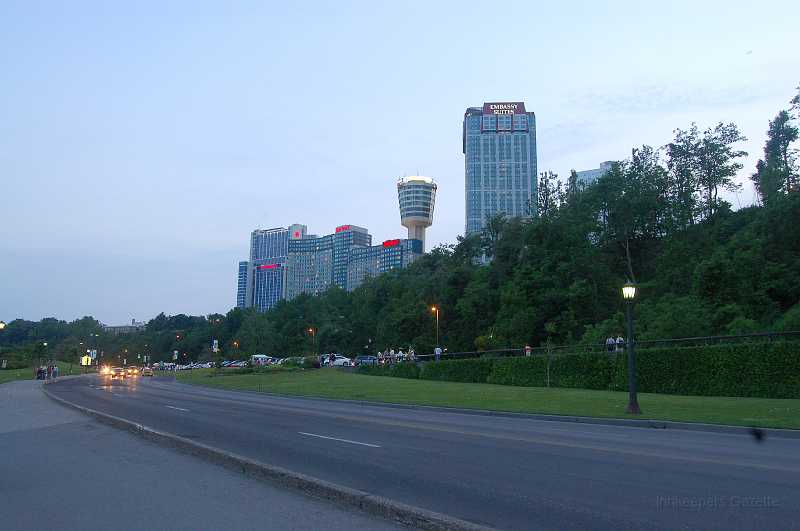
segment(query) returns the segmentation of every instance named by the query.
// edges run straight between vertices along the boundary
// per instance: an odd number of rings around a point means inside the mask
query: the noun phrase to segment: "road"
[[[773,437],[759,443],[749,436],[695,431],[634,428],[479,415],[421,409],[404,409],[324,400],[282,397],[220,390],[179,383],[163,377],[106,385],[96,377],[81,377],[49,387],[66,400],[315,477],[477,523],[507,529],[800,529],[800,440]]]
[[[40,382],[20,381],[0,385],[0,530],[118,531],[139,530],[191,531],[223,529],[240,530],[314,530],[325,529],[350,530],[401,529],[382,521],[292,492],[287,492],[193,457],[167,449],[123,431],[99,423],[73,410],[59,405],[42,395]]]

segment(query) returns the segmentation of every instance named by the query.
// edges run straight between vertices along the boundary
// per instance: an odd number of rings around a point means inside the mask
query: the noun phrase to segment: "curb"
[[[486,410],[441,406],[419,405],[331,398],[308,395],[294,395],[246,390],[235,390],[235,392],[294,399],[331,401],[349,404],[381,407],[397,409],[422,410],[473,415],[513,418],[521,418],[545,421],[655,429],[667,429],[744,435],[753,436],[753,430],[758,430],[767,437],[800,439],[800,429],[776,428],[753,426],[744,426],[647,419],[628,419],[533,413]],[[216,387],[177,381],[185,385],[195,385],[210,389],[221,389]]]
[[[494,529],[378,496],[268,464],[166,432],[159,431],[141,424],[79,405],[54,395],[43,386],[43,393],[53,401],[75,409],[101,422],[130,432],[153,442],[193,455],[256,479],[295,490],[307,495],[348,506],[374,516],[392,521],[405,526],[433,531],[487,531]]]

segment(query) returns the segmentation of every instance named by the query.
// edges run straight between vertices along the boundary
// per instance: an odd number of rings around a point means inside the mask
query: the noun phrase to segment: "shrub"
[[[356,370],[357,373],[376,376],[387,376],[414,379],[420,378],[420,368],[414,363],[398,363],[400,364],[382,365],[359,365]]]
[[[453,360],[425,363],[422,368],[419,376],[421,379],[436,380],[441,380],[472,383],[485,383],[495,361],[494,359],[478,358],[479,359]]]
[[[399,377],[403,378],[416,379],[420,378],[420,369],[416,363],[405,362],[390,366],[390,375],[394,377]]]
[[[705,396],[730,396],[780,398],[800,398],[800,342],[783,341],[772,343],[762,342],[686,347],[662,347],[637,350],[638,389],[642,392]],[[359,373],[413,378],[416,369],[421,379],[538,387],[547,386],[548,358],[540,355],[531,357],[455,360],[425,363],[420,371],[413,363],[393,366],[359,367]],[[614,355],[585,353],[555,355],[550,361],[550,386],[593,389],[608,389],[622,391],[627,390],[627,354],[623,353]]]

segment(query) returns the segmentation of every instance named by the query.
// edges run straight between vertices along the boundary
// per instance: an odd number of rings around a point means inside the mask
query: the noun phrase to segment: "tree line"
[[[53,319],[12,321],[0,334],[0,349],[36,357],[45,348],[61,357],[77,356],[92,342],[110,356],[150,354],[153,360],[168,360],[176,350],[183,359],[213,359],[210,340],[217,339],[226,358],[255,353],[293,355],[330,351],[354,354],[412,347],[420,354],[434,349],[437,325],[431,307],[440,308],[440,344],[451,352],[541,345],[548,341],[558,344],[601,341],[624,330],[620,286],[628,280],[638,283],[637,329],[640,340],[777,330],[800,330],[800,203],[797,158],[799,94],[770,121],[763,153],[751,178],[758,193],[758,204],[734,210],[720,193],[739,191],[735,179],[746,153],[737,147],[744,139],[735,124],[719,124],[701,131],[696,124],[674,131],[674,137],[666,146],[633,148],[629,158],[617,162],[595,182],[584,186],[573,171],[563,183],[552,171],[540,174],[534,219],[492,217],[483,232],[437,247],[407,268],[372,278],[350,294],[335,287],[318,296],[303,295],[263,313],[238,309],[207,316],[157,315],[142,332],[113,336],[89,316],[69,323]]]

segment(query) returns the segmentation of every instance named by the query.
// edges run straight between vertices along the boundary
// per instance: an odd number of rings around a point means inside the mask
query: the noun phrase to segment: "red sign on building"
[[[401,241],[400,239],[391,239],[393,240],[388,240],[384,241],[382,245],[386,248],[390,247],[394,247],[399,245]]]
[[[351,225],[342,225],[337,227],[336,226],[335,232],[337,233],[350,230],[351,229]]]

